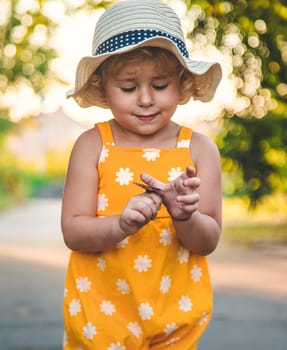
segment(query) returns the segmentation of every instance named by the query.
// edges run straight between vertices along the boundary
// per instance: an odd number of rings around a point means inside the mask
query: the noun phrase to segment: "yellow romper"
[[[64,302],[64,321],[65,325],[64,350],[145,350],[150,349],[195,350],[197,342],[210,320],[212,309],[212,291],[208,269],[207,258],[192,254],[180,244],[176,237],[172,221],[163,204],[156,218],[136,233],[120,242],[114,247],[101,253],[91,254],[71,252],[67,275]],[[187,165],[192,165],[189,146],[193,131],[182,126],[178,139],[177,148],[169,149],[150,149],[119,147],[114,145],[112,133],[108,121],[97,124],[101,134],[103,146],[98,165],[99,179],[98,207],[96,215],[100,217],[119,214],[123,209],[130,198],[143,191],[132,182],[140,180],[140,173],[146,172],[166,183],[171,181],[184,172]]]

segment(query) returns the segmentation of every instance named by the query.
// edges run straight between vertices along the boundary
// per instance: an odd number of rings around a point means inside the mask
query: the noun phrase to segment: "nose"
[[[144,107],[148,107],[154,104],[154,95],[151,87],[142,87],[138,89],[138,105]]]

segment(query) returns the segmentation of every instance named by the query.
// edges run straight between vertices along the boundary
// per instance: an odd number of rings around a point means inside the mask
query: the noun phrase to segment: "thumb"
[[[195,169],[191,166],[187,166],[186,169],[186,171],[182,173],[179,177],[182,181],[186,180],[195,176],[196,174],[196,173]]]
[[[196,171],[194,167],[190,166],[187,166],[186,169],[186,176],[189,177],[194,177],[196,175]]]

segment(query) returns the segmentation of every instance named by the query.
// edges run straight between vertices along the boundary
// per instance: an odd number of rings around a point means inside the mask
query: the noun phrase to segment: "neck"
[[[125,147],[146,148],[175,148],[176,146],[178,134],[180,129],[179,125],[171,121],[165,126],[153,134],[138,134],[130,131],[124,128],[114,119],[110,121],[110,125],[112,130],[114,141],[117,146]]]

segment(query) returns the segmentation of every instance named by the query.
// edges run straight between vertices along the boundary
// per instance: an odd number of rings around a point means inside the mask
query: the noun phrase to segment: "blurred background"
[[[287,278],[287,186],[287,6],[285,0],[197,0],[164,0],[180,15],[191,58],[219,61],[223,69],[223,79],[213,100],[205,104],[193,100],[177,109],[175,120],[209,135],[217,143],[222,157],[223,179],[223,211],[224,221],[222,244],[213,258],[214,268],[213,272],[218,308],[215,317],[218,321],[205,341],[205,349],[219,349],[224,346],[237,344],[248,349],[281,349],[279,341],[284,338],[286,350],[287,310]],[[73,86],[77,62],[83,56],[91,54],[92,39],[95,22],[105,9],[115,1],[85,0],[0,0],[0,275],[0,349],[60,349],[62,328],[61,317],[61,301],[65,269],[68,253],[63,244],[59,225],[60,201],[70,151],[78,135],[98,121],[106,120],[111,117],[108,111],[94,107],[82,109],[71,99],[67,100],[64,93]],[[240,318],[234,320],[230,307],[243,304],[252,312],[252,324],[257,323],[257,331],[262,333],[261,341],[247,337],[244,344],[240,338],[228,337],[221,344],[217,326],[238,328]],[[241,294],[237,294],[238,290],[252,293],[252,300]],[[247,322],[241,332],[247,335],[251,325]],[[270,315],[264,327],[260,321]],[[237,315],[244,310],[238,306]],[[265,326],[270,332],[262,332]],[[227,289],[237,293],[228,294]],[[256,280],[260,285],[252,286]]]

